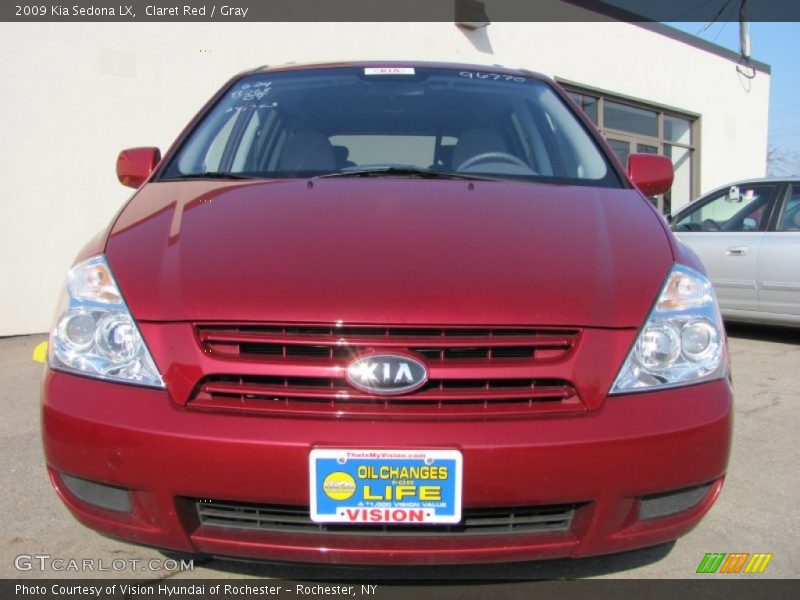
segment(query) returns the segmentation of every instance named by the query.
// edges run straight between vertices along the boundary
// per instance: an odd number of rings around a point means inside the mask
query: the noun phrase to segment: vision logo
[[[716,573],[725,574],[752,573],[763,573],[774,555],[770,553],[707,553],[697,568],[696,572],[702,574],[712,574]]]

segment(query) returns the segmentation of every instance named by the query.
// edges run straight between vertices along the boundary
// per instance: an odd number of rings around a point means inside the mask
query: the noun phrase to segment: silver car
[[[719,188],[697,199],[676,213],[669,221],[678,239],[696,252],[706,268],[717,293],[723,316],[732,321],[779,323],[800,326],[800,178],[792,179],[757,179],[742,181]]]

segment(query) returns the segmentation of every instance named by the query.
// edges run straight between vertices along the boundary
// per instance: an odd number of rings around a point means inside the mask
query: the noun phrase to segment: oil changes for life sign
[[[452,524],[461,522],[462,456],[458,450],[380,450],[314,449],[310,454],[310,516],[313,521],[323,523],[377,524],[381,523],[414,524]]]

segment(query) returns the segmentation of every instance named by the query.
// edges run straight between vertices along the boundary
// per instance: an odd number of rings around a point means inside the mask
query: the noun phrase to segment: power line
[[[669,20],[673,22],[680,20],[687,15],[701,9],[710,4],[718,0],[707,0],[699,5],[688,9],[675,17]]]
[[[727,26],[729,21],[725,21],[715,36],[711,41],[715,43],[717,39],[722,32]]]
[[[699,30],[696,35],[700,36],[699,35],[704,32],[708,29],[719,19],[730,4],[732,0],[726,0],[722,6],[711,21],[707,23],[704,27]]]

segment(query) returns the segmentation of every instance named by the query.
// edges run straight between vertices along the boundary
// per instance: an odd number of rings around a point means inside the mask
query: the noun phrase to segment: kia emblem
[[[410,392],[418,389],[428,381],[428,371],[426,366],[421,362],[409,356],[393,354],[375,354],[366,356],[358,357],[347,365],[345,374],[347,382],[357,389],[369,393],[383,395],[390,395]]]

